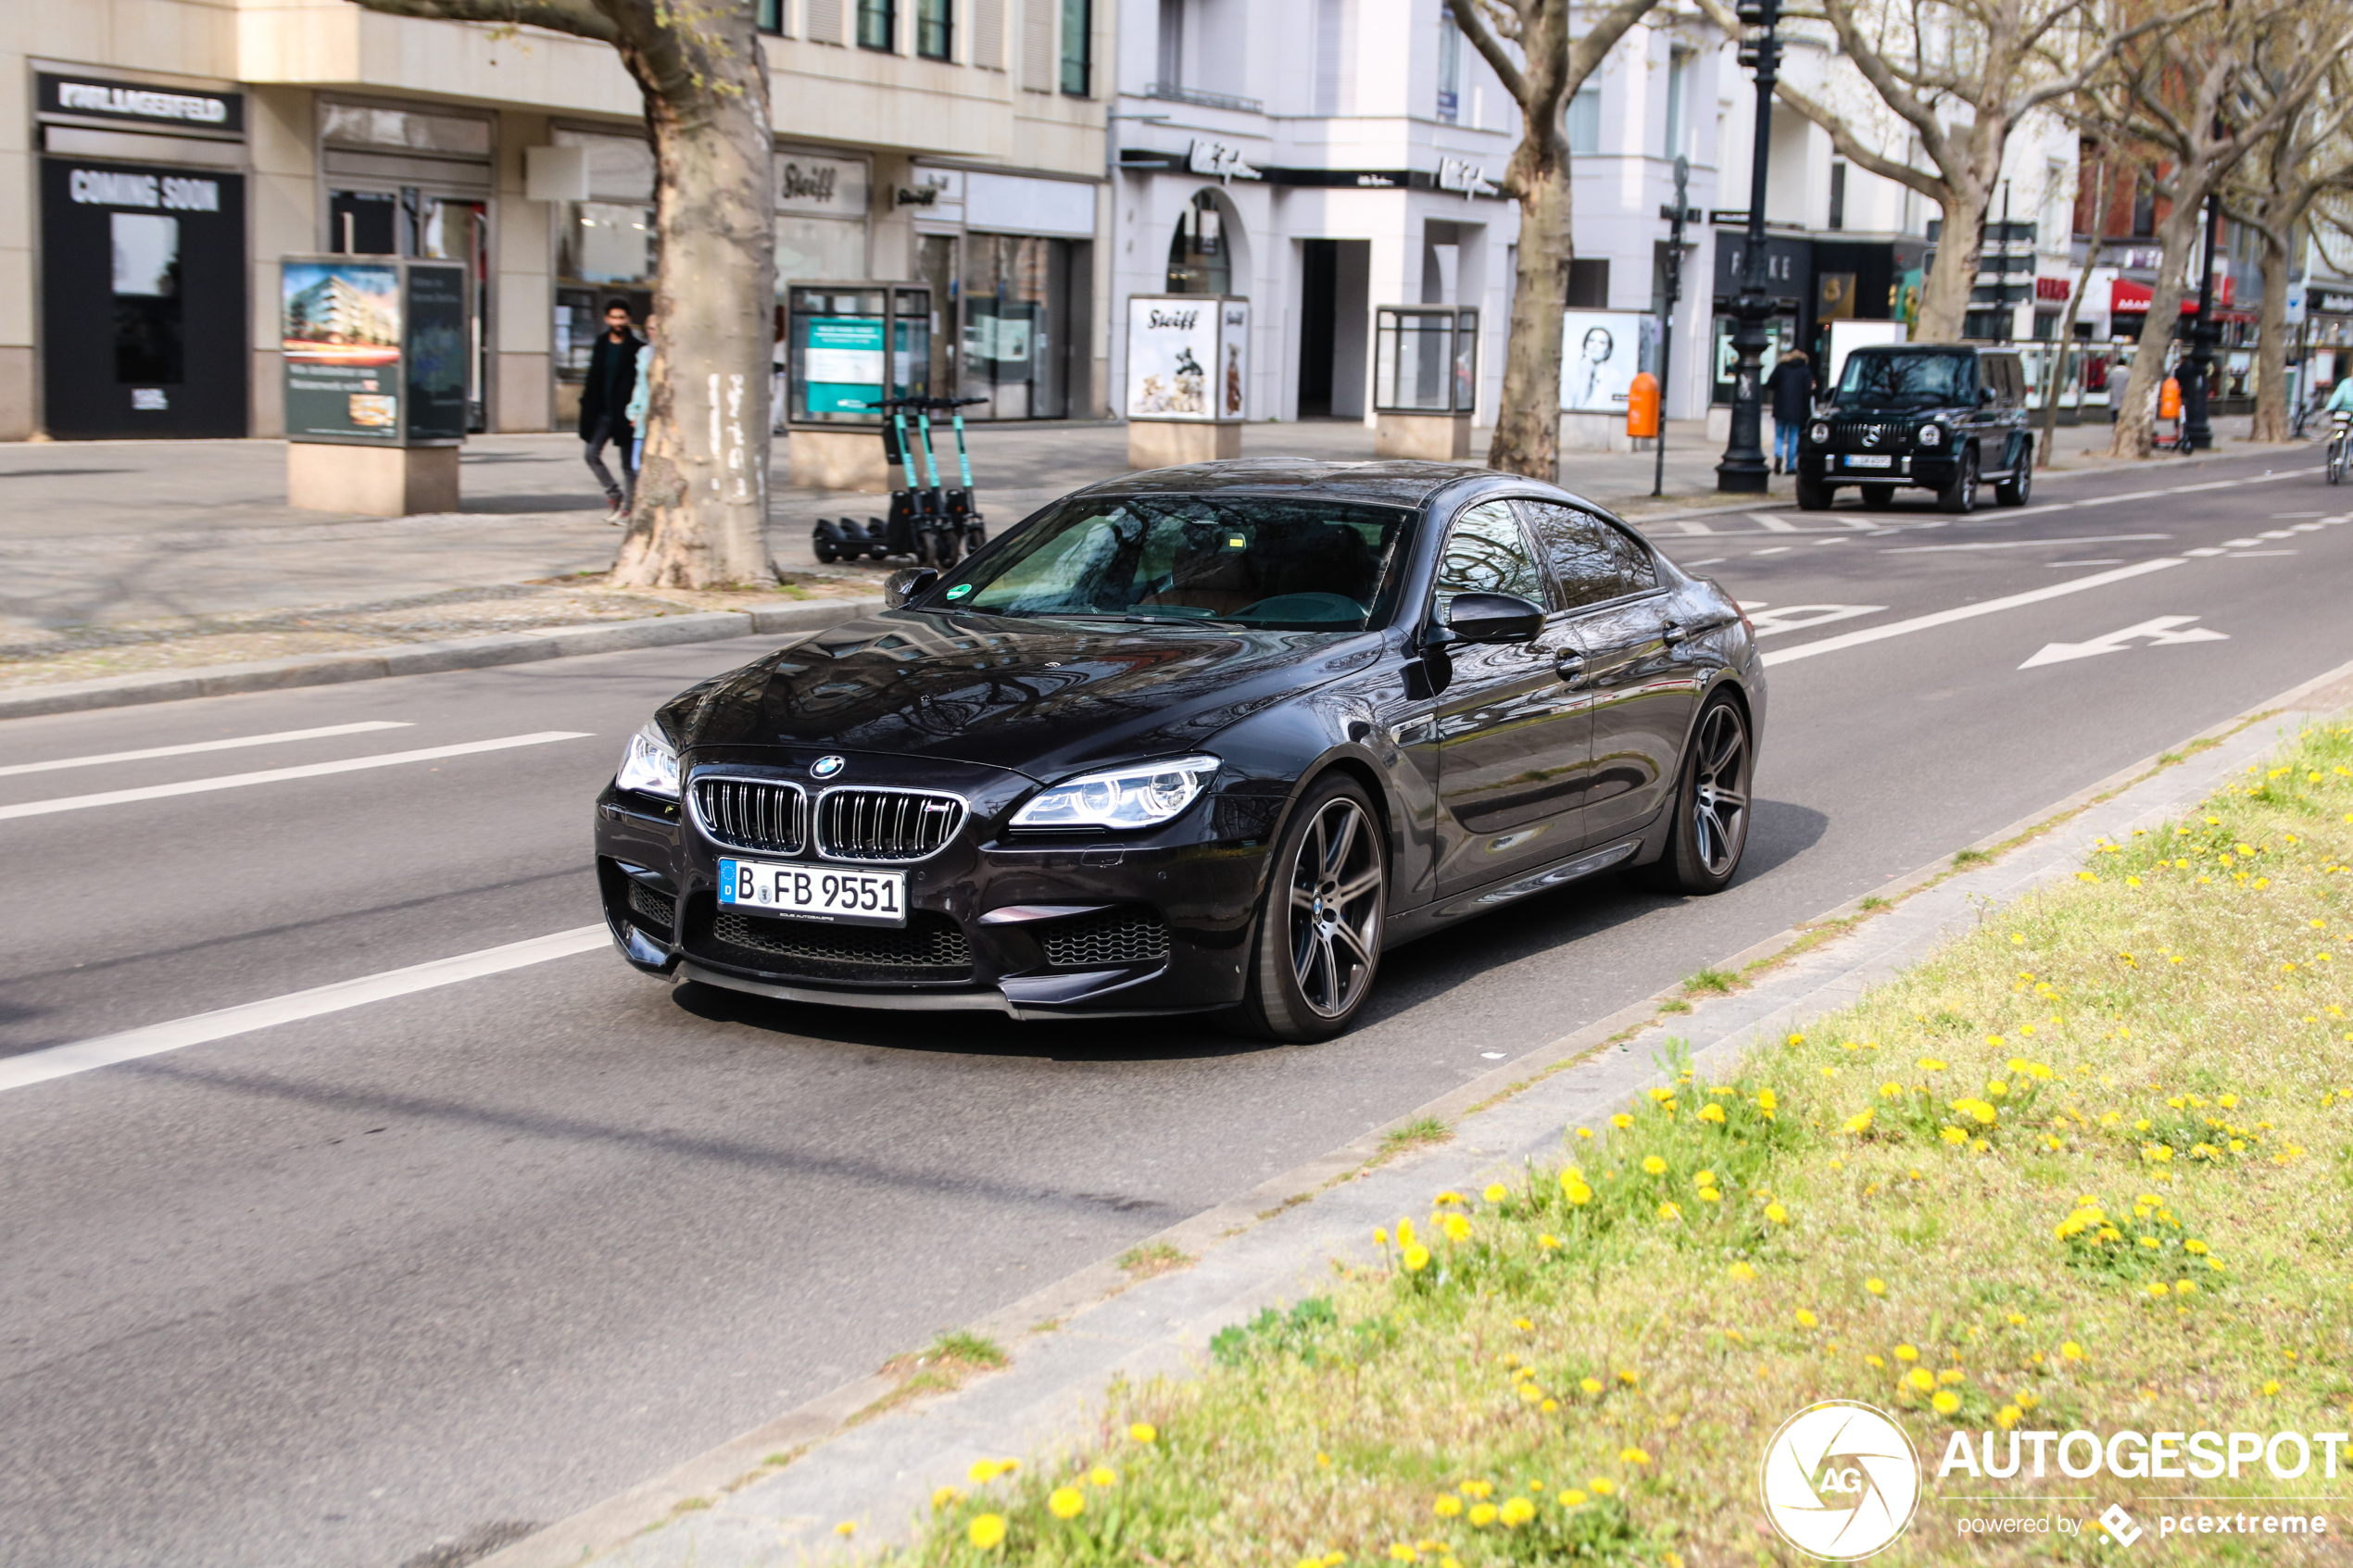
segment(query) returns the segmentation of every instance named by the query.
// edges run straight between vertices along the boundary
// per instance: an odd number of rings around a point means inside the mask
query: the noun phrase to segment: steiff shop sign
[[[836,158],[781,150],[774,155],[776,211],[863,220],[868,216],[870,174],[863,160]]]
[[[69,116],[107,121],[241,134],[244,131],[244,95],[237,93],[195,92],[47,72],[38,73],[38,111],[44,116]]]
[[[1262,171],[1245,162],[1242,151],[1239,146],[1208,139],[1196,139],[1191,142],[1188,157],[1188,166],[1192,173],[1226,181],[1234,179],[1255,180],[1263,178]]]

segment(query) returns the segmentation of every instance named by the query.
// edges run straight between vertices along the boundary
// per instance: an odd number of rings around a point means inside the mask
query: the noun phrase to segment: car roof
[[[1321,496],[1392,505],[1419,506],[1442,488],[1467,481],[1508,477],[1484,468],[1462,464],[1395,459],[1366,462],[1335,462],[1292,458],[1229,459],[1149,470],[1108,480],[1087,489],[1089,495],[1197,494],[1227,491],[1274,495],[1312,490]]]

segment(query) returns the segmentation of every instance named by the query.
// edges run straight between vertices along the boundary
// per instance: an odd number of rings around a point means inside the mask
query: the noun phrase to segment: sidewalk
[[[891,566],[871,562],[819,567],[809,548],[810,524],[821,515],[880,515],[887,497],[791,487],[784,441],[775,450],[772,549],[795,583],[781,599],[737,603],[743,596],[615,595],[588,582],[554,582],[605,571],[618,540],[571,435],[475,437],[465,447],[460,512],[386,520],[298,512],[283,505],[283,444],[278,441],[44,443],[0,447],[0,688],[236,660],[262,659],[696,610],[751,608],[809,597],[874,597]],[[1108,422],[980,428],[970,437],[977,491],[992,529],[1001,530],[1069,490],[1127,471],[1125,425]],[[1561,465],[1562,483],[1634,519],[1738,504],[1714,489],[1719,448],[1693,420],[1669,424],[1663,497],[1650,497],[1654,454],[1567,453]],[[1317,420],[1245,426],[1245,456],[1371,460],[1372,431],[1353,421]],[[2105,424],[2058,428],[2061,470],[2105,467]],[[2242,444],[2246,420],[2222,422],[2223,452]],[[1786,503],[1792,482],[1776,476],[1768,499]],[[1472,447],[1482,458],[1491,433],[1478,431]]]

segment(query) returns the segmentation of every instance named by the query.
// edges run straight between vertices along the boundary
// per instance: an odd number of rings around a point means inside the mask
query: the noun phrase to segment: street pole
[[[1740,20],[1753,30],[1742,47],[1741,63],[1754,67],[1755,84],[1755,117],[1743,283],[1734,309],[1736,326],[1730,342],[1737,357],[1729,443],[1718,468],[1719,492],[1761,495],[1768,491],[1768,464],[1762,449],[1762,358],[1768,341],[1765,326],[1776,308],[1765,293],[1768,278],[1765,231],[1765,209],[1770,150],[1772,107],[1779,45],[1774,32],[1780,0],[1743,0],[1736,12]]]
[[[1670,241],[1665,267],[1665,304],[1660,334],[1659,403],[1655,444],[1654,497],[1662,495],[1673,320],[1680,291],[1680,272],[1688,208],[1689,158],[1679,154],[1674,164],[1675,186],[1673,206],[1667,215],[1670,218]]]
[[[2183,444],[2191,451],[2208,450],[2214,443],[2208,417],[2208,389],[2214,348],[2218,335],[2214,321],[2214,255],[2219,231],[2219,191],[2209,193],[2207,205],[2197,322],[2192,330],[2188,364],[2191,373],[2182,389],[2183,396]]]

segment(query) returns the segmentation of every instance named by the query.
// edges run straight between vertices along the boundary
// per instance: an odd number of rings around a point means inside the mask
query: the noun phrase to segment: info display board
[[[466,370],[469,341],[467,270],[462,264],[392,257],[288,258],[282,266],[282,336],[286,436],[293,441],[393,446],[457,445],[466,429]]]
[[[1126,414],[1129,419],[1239,422],[1246,417],[1249,362],[1249,300],[1241,296],[1197,295],[1131,295],[1127,336]]]
[[[873,405],[891,397],[925,395],[928,390],[931,339],[930,291],[926,287],[872,282],[791,283],[787,295],[787,421],[794,424],[880,423],[886,416]]]

